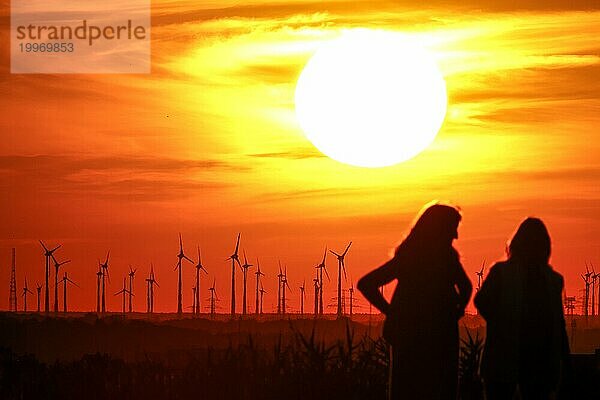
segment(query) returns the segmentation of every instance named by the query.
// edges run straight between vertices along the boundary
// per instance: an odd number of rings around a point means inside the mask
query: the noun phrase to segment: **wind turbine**
[[[22,295],[24,298],[24,312],[27,312],[27,295],[29,294],[33,294],[29,288],[28,289],[27,278],[25,278],[24,286]]]
[[[279,274],[277,275],[278,281],[278,297],[277,314],[281,314],[281,288],[283,276],[284,276],[282,270],[281,264],[279,260],[278,259],[279,269]]]
[[[211,294],[210,301],[210,312],[211,318],[214,318],[215,314],[215,300],[219,300],[218,299],[216,292],[216,281],[214,278],[212,287],[208,288]]]
[[[232,260],[232,269],[231,292],[231,316],[234,316],[236,311],[235,300],[235,263],[241,266],[239,259],[238,253],[241,233],[238,233],[236,245],[234,253],[229,257],[225,260]]]
[[[182,260],[184,259],[194,264],[194,261],[192,260],[184,254],[181,233],[179,233],[179,254],[177,255],[178,261],[175,270],[178,270],[178,298],[177,296],[178,304],[177,313],[180,314],[182,313],[182,272],[181,274]]]
[[[591,316],[595,316],[596,312],[595,305],[595,291],[596,281],[599,275],[595,273],[593,265],[590,264],[592,268],[592,274],[590,275],[591,281]]]
[[[201,255],[200,248],[201,247],[197,246],[198,257],[198,261],[196,265],[195,264],[196,272],[196,288],[194,296],[195,296],[195,302],[196,306],[195,309],[194,314],[200,314],[200,270],[202,270],[208,275],[207,271],[202,264],[201,259]]]
[[[354,293],[353,282],[351,278],[351,285],[349,289],[349,296],[350,310],[349,308],[350,315],[350,319],[352,318],[353,314],[353,291]]]
[[[260,313],[262,316],[263,312],[263,296],[266,292],[267,293],[264,289],[264,288],[261,282],[260,295]]]
[[[291,292],[291,289],[288,283],[287,278],[287,267],[285,267],[283,277],[281,281],[282,285],[282,313],[285,314],[286,312],[286,286]]]
[[[131,266],[129,266],[129,270],[130,270],[128,274],[129,278],[129,313],[132,313],[132,307],[133,287],[133,283],[135,275],[137,268],[133,270]]]
[[[67,287],[68,283],[70,283],[77,287],[80,287],[75,282],[68,278],[67,273],[68,272],[64,272],[64,274],[63,278],[58,284],[63,283],[63,312],[67,314]]]
[[[59,268],[63,265],[68,263],[72,260],[67,260],[62,262],[58,262],[54,256],[52,256],[53,262],[54,260],[55,274],[55,283],[54,287],[55,291],[54,296],[54,312],[58,312],[58,278]]]
[[[239,266],[242,270],[243,274],[243,305],[242,314],[245,315],[247,314],[247,272],[250,267],[254,265],[250,264],[249,265],[246,255],[245,250],[243,251],[244,259],[244,264]]]
[[[318,269],[316,278],[313,279],[314,285],[314,312],[315,318],[317,317],[319,309],[319,284]]]
[[[49,274],[50,258],[53,258],[53,253],[61,247],[61,245],[59,245],[54,248],[49,250],[41,240],[39,241],[44,250],[45,262],[45,312],[48,313],[49,311]]]
[[[116,296],[120,294],[122,294],[123,297],[122,302],[122,313],[125,314],[126,312],[126,298],[127,294],[131,294],[127,288],[126,285],[126,277],[124,277],[123,280],[123,288],[119,291],[114,294]]]
[[[600,315],[600,273],[596,273],[596,277],[599,281],[598,285],[597,298],[598,303],[597,308],[597,314]],[[592,266],[593,268],[593,265]]]
[[[304,315],[304,308],[305,290],[305,280],[303,280],[303,284],[300,287],[300,294],[301,306],[300,311],[301,315]]]
[[[323,299],[323,289],[324,285],[323,278],[323,269],[329,282],[330,278],[326,268],[326,264],[327,246],[325,248],[322,261],[316,266],[318,273],[317,277],[319,280],[319,289],[318,300],[319,314],[323,314],[324,310]]]
[[[103,289],[103,286],[104,288],[102,281],[103,283],[103,274],[101,265],[99,259],[98,262],[99,268],[97,274],[96,272],[97,278],[97,303],[96,312],[100,314],[101,305],[100,307],[101,299],[101,284]]]
[[[37,296],[37,312],[40,313],[41,309],[40,307],[41,303],[41,291],[43,287],[43,285],[36,284]]]
[[[342,288],[341,275],[343,270],[345,280],[346,278],[345,262],[344,260],[347,253],[353,241],[350,241],[343,253],[339,254],[331,250],[329,251],[336,256],[338,260],[338,288],[337,309],[337,313],[338,317],[342,316],[343,312],[342,307]]]
[[[478,291],[480,290],[483,279],[484,272],[486,260],[484,259],[482,264],[481,266],[481,270],[477,271],[476,274],[478,279],[477,290]]]
[[[258,314],[260,313],[259,295],[259,291],[260,277],[265,275],[261,272],[258,257],[257,259],[257,271],[255,272],[256,278],[256,298],[255,313]]]
[[[586,274],[582,274],[581,276],[585,284],[585,292],[584,311],[584,315],[587,317],[589,314],[589,294],[591,282],[591,277],[592,273],[593,272],[589,271],[589,268],[586,261],[585,267],[586,265]]]
[[[100,263],[100,268],[102,272],[102,313],[106,313],[105,287],[106,289],[106,279],[108,279],[109,284],[110,282],[110,278],[108,269],[109,267],[108,260],[109,262],[110,249],[107,253],[106,258],[104,263]]]
[[[196,297],[197,289],[194,285],[194,287],[192,287],[193,297],[193,304],[191,308],[192,308],[192,314],[196,315],[197,299]]]
[[[147,285],[147,312],[149,313],[153,313],[154,297],[154,289],[153,285],[155,284],[159,287],[158,283],[155,279],[153,268],[153,266],[151,263],[151,268],[149,276],[150,277],[146,279]]]

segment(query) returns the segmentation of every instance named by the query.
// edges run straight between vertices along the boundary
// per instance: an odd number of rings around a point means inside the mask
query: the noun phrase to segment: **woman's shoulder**
[[[558,272],[554,270],[550,265],[547,270],[551,280],[554,284],[558,286],[562,289],[562,288],[564,284],[564,279],[562,275]]]
[[[513,265],[512,264],[509,260],[505,260],[501,261],[498,261],[493,264],[491,268],[490,266],[489,272],[490,274],[494,273],[495,274],[503,272],[501,271],[506,271],[511,269]]]

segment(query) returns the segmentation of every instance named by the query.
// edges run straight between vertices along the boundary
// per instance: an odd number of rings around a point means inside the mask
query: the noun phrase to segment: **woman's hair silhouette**
[[[428,251],[433,247],[451,246],[453,239],[457,238],[457,227],[462,218],[458,209],[454,207],[447,205],[436,203],[430,206],[426,206],[422,212],[420,213],[408,235],[396,250],[396,254],[404,252],[411,252]]]
[[[425,207],[416,220],[407,236],[397,248],[394,257],[383,265],[364,276],[358,283],[358,288],[371,303],[386,315],[383,335],[391,345],[390,399],[406,398],[423,399],[455,398],[456,394],[458,359],[458,333],[457,322],[470,298],[472,286],[460,263],[458,252],[453,248],[452,243],[458,236],[457,229],[462,216],[457,208],[447,205],[437,203]],[[397,279],[396,287],[389,304],[379,291],[380,287]]]
[[[569,353],[562,303],[563,277],[550,267],[551,241],[547,228],[540,219],[529,217],[522,222],[508,244],[506,261],[495,263],[475,297],[475,304],[486,323],[486,340],[482,360],[481,373],[484,378],[488,400],[511,399],[518,389],[523,399],[550,399],[557,391],[564,363]]]
[[[522,222],[508,245],[508,255],[509,259],[518,259],[538,265],[547,265],[551,254],[551,240],[546,227],[542,221],[537,218],[529,217]]]

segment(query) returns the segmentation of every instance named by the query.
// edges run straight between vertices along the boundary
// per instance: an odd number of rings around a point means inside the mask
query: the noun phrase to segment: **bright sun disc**
[[[392,165],[410,159],[422,151],[433,141],[443,122],[446,113],[447,99],[445,82],[433,57],[407,36],[390,32],[361,29],[348,31],[339,38],[322,46],[307,63],[298,80],[295,93],[295,105],[297,118],[308,139],[324,154],[340,162],[361,167],[380,167]]]

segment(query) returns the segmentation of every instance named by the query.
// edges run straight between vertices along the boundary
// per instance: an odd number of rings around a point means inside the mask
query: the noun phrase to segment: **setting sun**
[[[322,46],[307,63],[298,80],[295,94],[296,116],[307,137],[321,152],[336,160],[347,164],[364,167],[380,167],[389,166],[412,158],[425,149],[434,139],[445,117],[447,101],[445,82],[433,57],[414,40],[405,35],[391,32],[363,29],[345,31],[341,37]]]

